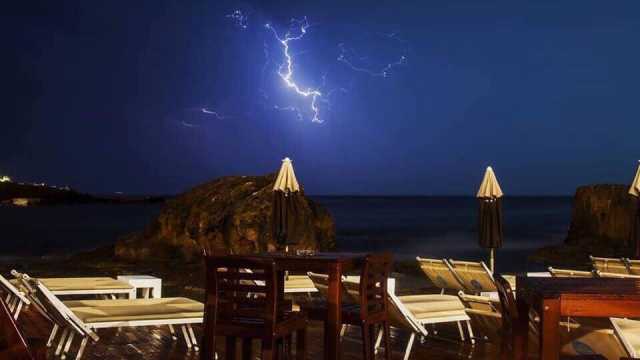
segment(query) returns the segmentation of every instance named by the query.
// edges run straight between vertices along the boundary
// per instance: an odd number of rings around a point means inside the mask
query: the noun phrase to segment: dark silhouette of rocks
[[[531,258],[560,266],[580,265],[587,264],[589,255],[605,257],[632,257],[635,245],[628,243],[631,227],[632,216],[637,205],[636,201],[628,194],[629,185],[618,185],[600,184],[579,187],[576,191],[573,205],[572,218],[567,237],[563,245],[543,248],[538,251]]]
[[[130,260],[183,258],[189,260],[198,259],[206,248],[208,254],[245,254],[271,250],[276,247],[271,231],[273,190],[275,174],[264,176],[241,176],[223,177],[198,186],[168,201],[157,218],[142,232],[132,234],[118,240],[114,249],[117,257]],[[300,211],[298,233],[290,235],[298,241],[297,248],[324,250],[332,249],[335,244],[335,226],[332,216],[323,208],[302,193],[298,198]]]
[[[100,196],[82,193],[67,187],[55,187],[42,184],[19,183],[13,182],[0,182],[0,204],[11,206],[34,206],[47,205],[70,204],[104,203],[115,204],[158,202],[164,201],[164,197],[152,196],[132,196],[120,195]]]

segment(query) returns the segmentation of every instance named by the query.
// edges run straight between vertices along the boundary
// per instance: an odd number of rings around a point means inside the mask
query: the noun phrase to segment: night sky
[[[217,176],[261,174],[277,170],[284,155],[293,158],[299,180],[311,194],[474,195],[486,165],[493,165],[506,195],[572,194],[578,185],[593,183],[630,183],[640,157],[640,87],[640,3],[636,1],[376,1],[263,1],[257,2],[205,1],[20,1],[3,4],[0,37],[4,49],[0,57],[1,89],[0,173],[17,179],[67,185],[89,192],[175,193]],[[265,23],[282,36],[305,16],[310,26],[302,39],[289,43],[294,63],[293,80],[304,88],[321,89],[320,124],[313,122],[309,101],[287,88],[277,72],[284,59],[283,48]],[[229,17],[238,9],[245,18]],[[343,53],[353,66],[338,60]],[[375,76],[388,69],[387,76]]]

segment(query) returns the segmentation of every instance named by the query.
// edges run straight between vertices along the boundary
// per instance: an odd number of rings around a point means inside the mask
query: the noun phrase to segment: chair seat
[[[135,299],[131,300],[127,299],[111,300],[87,300],[65,301],[64,304],[81,320],[87,324],[109,322],[151,320],[159,320],[193,318],[202,318],[204,314],[204,305],[197,301],[186,298],[162,298],[160,299]]]

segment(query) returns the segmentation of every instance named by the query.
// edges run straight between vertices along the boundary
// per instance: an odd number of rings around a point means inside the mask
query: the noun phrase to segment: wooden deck
[[[99,330],[100,342],[89,344],[82,359],[164,359],[199,359],[198,353],[192,350],[188,350],[181,337],[177,340],[172,340],[167,327],[150,327],[146,328],[123,328],[120,332],[109,329]],[[457,331],[453,326],[439,325],[437,336],[430,337],[423,343],[416,341],[410,359],[436,359],[440,360],[469,359],[492,359],[497,358],[496,346],[486,343],[481,343],[474,346],[457,340]],[[42,316],[32,309],[28,309],[19,317],[19,324],[28,336],[33,337],[47,338],[52,327]],[[355,327],[347,331],[343,345],[344,354],[343,360],[361,359],[360,350],[359,329]],[[309,350],[308,359],[322,359],[322,324],[312,322],[309,331]],[[402,359],[404,349],[409,335],[392,330],[393,359]],[[70,351],[70,359],[74,359],[80,341],[76,340]],[[258,344],[254,342],[254,359],[259,358]],[[201,336],[201,327],[194,327],[198,336]],[[55,358],[52,349],[49,353],[50,360]],[[225,353],[221,347],[218,354]]]

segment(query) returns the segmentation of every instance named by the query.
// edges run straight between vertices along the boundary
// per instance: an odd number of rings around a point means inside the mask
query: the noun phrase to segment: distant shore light
[[[12,182],[12,179],[8,176],[3,176],[1,177],[0,178],[0,183],[8,182]]]

